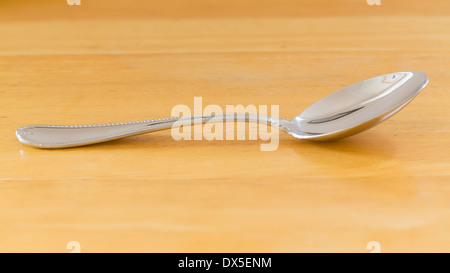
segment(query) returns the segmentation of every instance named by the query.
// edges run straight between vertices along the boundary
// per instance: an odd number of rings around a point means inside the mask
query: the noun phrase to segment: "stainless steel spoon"
[[[262,122],[277,127],[296,138],[318,141],[327,140],[332,140],[349,136],[363,131],[390,117],[412,100],[428,83],[428,76],[422,72],[412,71],[387,74],[362,81],[344,88],[318,101],[310,106],[298,116],[291,120],[259,115],[245,114],[219,114],[196,116],[189,116],[121,123],[93,125],[32,125],[21,127],[16,131],[16,135],[20,142],[30,146],[41,148],[63,148],[80,146],[107,141],[150,132],[198,123],[213,122],[221,122],[225,120],[254,121]]]

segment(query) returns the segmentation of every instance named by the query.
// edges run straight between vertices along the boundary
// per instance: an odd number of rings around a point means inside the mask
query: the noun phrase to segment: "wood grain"
[[[383,1],[380,7],[367,6],[366,1],[281,1],[216,1],[137,1],[133,6],[126,1],[83,1],[81,6],[71,7],[61,1],[0,1],[0,216],[0,252],[68,252],[65,245],[70,241],[80,241],[82,252],[330,252],[367,252],[366,243],[378,240],[382,252],[450,251],[450,134],[449,119],[450,7],[448,1],[407,1]],[[272,152],[260,152],[261,141],[174,141],[167,131],[74,149],[52,150],[33,149],[18,142],[13,133],[18,127],[29,124],[71,124],[102,123],[168,117],[172,108],[179,103],[192,107],[194,96],[202,96],[204,104],[280,105],[280,117],[292,118],[313,102],[336,90],[366,78],[402,70],[421,70],[429,75],[430,83],[416,99],[391,119],[364,133],[336,142],[312,143],[281,134],[279,148]]]

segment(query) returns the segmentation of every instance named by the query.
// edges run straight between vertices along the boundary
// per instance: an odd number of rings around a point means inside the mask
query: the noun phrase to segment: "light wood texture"
[[[342,1],[130,1],[82,0],[82,6],[68,6],[64,0],[42,1],[0,1],[0,252],[67,252],[66,243],[78,240],[82,252],[303,252],[309,251],[367,252],[366,243],[378,240],[382,252],[450,251],[450,91],[450,1],[382,1],[382,6],[368,6],[364,0]],[[300,141],[281,133],[279,148],[273,152],[260,152],[261,141],[174,141],[166,131],[76,149],[41,150],[28,147],[18,142],[13,132],[19,127],[30,124],[78,124],[116,122],[168,117],[173,106],[181,103],[193,107],[193,96],[203,96],[203,104],[280,105],[280,117],[292,118],[318,99],[345,86],[370,77],[402,70],[421,70],[430,76],[430,84],[416,99],[391,119],[368,131],[348,139],[327,143]]]

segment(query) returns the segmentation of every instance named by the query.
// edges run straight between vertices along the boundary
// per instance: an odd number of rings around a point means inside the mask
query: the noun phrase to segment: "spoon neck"
[[[257,114],[241,113],[215,113],[213,114],[196,115],[168,118],[175,123],[177,123],[181,126],[187,123],[192,124],[204,123],[209,122],[220,122],[237,121],[254,122],[263,123],[275,127],[282,126],[289,121],[281,118],[264,115]],[[177,124],[171,124],[171,126],[177,126]]]

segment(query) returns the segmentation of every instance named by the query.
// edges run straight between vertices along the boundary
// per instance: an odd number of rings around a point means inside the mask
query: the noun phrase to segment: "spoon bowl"
[[[413,99],[428,83],[428,76],[419,70],[393,73],[368,79],[354,84],[337,91],[313,104],[292,120],[288,120],[261,115],[241,113],[230,113],[188,116],[120,123],[89,125],[30,125],[19,128],[15,133],[19,141],[27,145],[39,148],[61,148],[81,146],[112,140],[145,133],[206,122],[223,122],[227,120],[240,121],[252,121],[263,122],[277,127],[296,138],[317,141],[333,140],[345,137],[364,131],[388,118],[397,112]]]
[[[310,106],[299,115],[290,121],[286,125],[290,130],[288,133],[297,138],[319,141],[331,140],[345,137],[359,133],[372,127],[388,118],[397,112],[409,103],[428,83],[428,78],[425,73],[417,71],[407,71],[388,74],[368,79],[343,88],[323,98]]]

